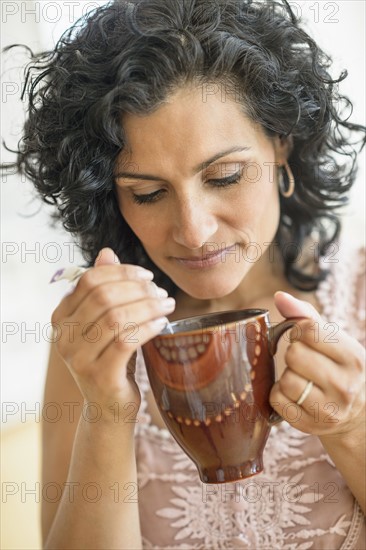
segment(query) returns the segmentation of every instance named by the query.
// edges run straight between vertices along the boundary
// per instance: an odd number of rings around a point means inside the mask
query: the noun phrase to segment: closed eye
[[[212,179],[206,182],[213,186],[219,188],[239,183],[242,176],[242,169],[236,173],[226,178]],[[156,202],[161,196],[164,192],[164,189],[160,189],[152,193],[138,195],[133,193],[133,198],[134,202],[140,205],[152,203]]]
[[[138,204],[143,205],[141,204],[153,203],[157,201],[162,193],[165,192],[161,189],[152,193],[139,195],[133,194],[133,201]]]
[[[242,176],[242,170],[240,170],[240,171],[226,178],[208,180],[209,183],[214,186],[219,187],[224,187],[230,185],[235,184],[239,182]]]

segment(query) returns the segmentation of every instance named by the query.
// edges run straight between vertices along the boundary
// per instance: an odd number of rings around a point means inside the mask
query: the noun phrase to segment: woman
[[[363,548],[365,499],[364,485],[364,349],[361,343],[361,255],[338,244],[340,225],[335,213],[354,182],[356,152],[349,136],[364,130],[341,117],[336,82],[327,74],[330,61],[300,27],[286,2],[231,0],[134,0],[116,0],[87,18],[63,37],[52,53],[40,55],[28,72],[39,70],[37,78],[29,81],[30,109],[17,166],[32,179],[45,201],[55,204],[65,228],[78,237],[90,268],[54,312],[52,321],[59,336],[51,354],[44,401],[68,404],[70,413],[55,424],[44,424],[43,483],[59,483],[64,489],[61,499],[44,498],[42,520],[45,548]],[[215,311],[251,307],[269,309],[273,323],[291,316],[306,316],[292,333],[292,343],[282,340],[277,357],[278,379],[271,392],[271,405],[287,420],[271,433],[265,457],[266,471],[252,480],[218,487],[201,485],[194,467],[166,431],[149,391],[139,350],[142,344],[158,334],[168,320]],[[295,418],[285,415],[287,404],[297,404],[301,414]],[[130,338],[132,325],[138,337]]]

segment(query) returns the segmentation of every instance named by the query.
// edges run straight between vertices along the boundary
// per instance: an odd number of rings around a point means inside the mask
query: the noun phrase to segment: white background
[[[1,380],[3,408],[3,429],[36,416],[27,415],[25,411],[39,408],[42,397],[48,350],[49,326],[50,315],[67,288],[66,284],[49,285],[48,282],[58,267],[80,262],[80,258],[71,255],[75,250],[67,233],[49,228],[48,212],[34,197],[30,184],[17,176],[5,175],[1,181],[2,277],[2,361]],[[335,63],[333,77],[346,67],[350,76],[341,86],[341,91],[352,98],[355,106],[353,120],[364,123],[365,87],[365,1],[342,0],[335,2],[289,2],[308,22],[308,31],[333,58]],[[2,18],[2,47],[14,43],[25,43],[36,51],[51,47],[63,31],[85,11],[105,2],[49,1],[34,2],[6,1],[1,2]],[[24,65],[25,57],[16,49],[12,55],[7,54],[3,59],[1,68],[2,86],[1,110],[2,136],[14,148],[20,136],[20,129],[23,118],[23,106],[19,99],[21,83],[24,78],[20,69]],[[365,161],[363,156],[357,184],[352,193],[352,201],[344,216],[347,238],[362,242],[365,234],[364,219],[365,210],[364,173]],[[2,161],[9,162],[13,159],[12,155],[2,150]],[[33,329],[33,334],[26,332]]]

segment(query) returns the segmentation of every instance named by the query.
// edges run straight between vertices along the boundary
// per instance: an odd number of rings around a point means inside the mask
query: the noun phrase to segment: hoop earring
[[[291,169],[288,163],[286,161],[279,172],[279,177],[278,181],[279,187],[280,192],[283,197],[288,198],[292,196],[295,190],[295,180]],[[285,170],[289,184],[289,186],[287,190],[285,188],[284,180],[284,176],[283,171]]]

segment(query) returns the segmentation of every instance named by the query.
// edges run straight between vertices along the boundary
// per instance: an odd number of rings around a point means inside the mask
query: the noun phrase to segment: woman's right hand
[[[139,266],[119,264],[117,257],[111,249],[106,248],[101,251],[93,268],[87,271],[80,279],[73,292],[65,297],[53,313],[52,320],[57,336],[57,350],[68,366],[87,404],[93,403],[105,418],[111,418],[116,422],[116,408],[121,419],[132,411],[128,406],[132,404],[136,413],[140,404],[140,394],[134,378],[134,354],[139,347],[159,333],[167,322],[166,315],[173,312],[176,304],[172,298],[167,299],[166,291],[157,287],[152,281],[153,274]]]

